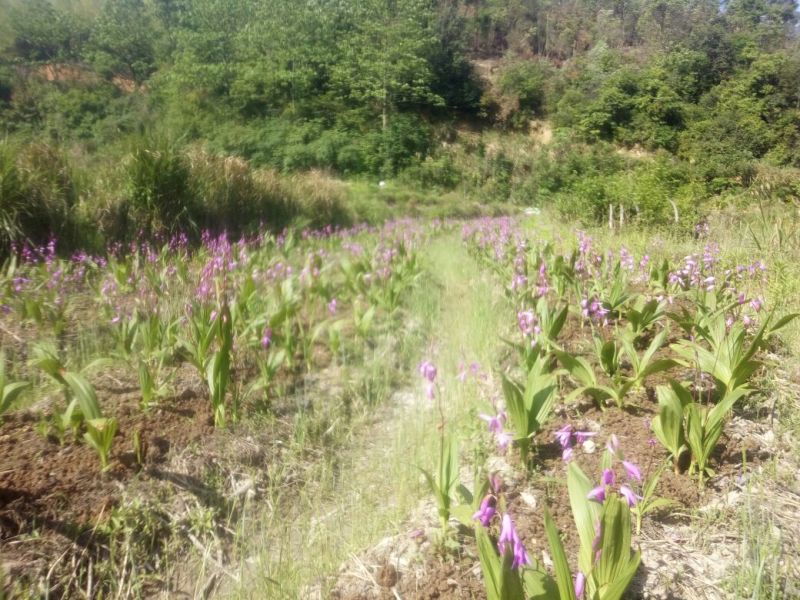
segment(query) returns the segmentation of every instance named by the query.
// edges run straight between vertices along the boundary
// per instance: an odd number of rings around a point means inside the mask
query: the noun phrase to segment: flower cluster
[[[418,370],[420,374],[426,381],[425,387],[426,395],[429,400],[433,400],[435,395],[435,381],[437,374],[437,367],[431,362],[426,360],[420,364]]]
[[[539,335],[541,332],[541,328],[537,317],[532,310],[528,310],[524,311],[517,312],[517,324],[524,337],[531,337]],[[535,344],[535,340],[531,343]]]
[[[642,476],[639,467],[630,461],[625,460],[619,446],[619,441],[613,433],[607,444],[607,449],[610,454],[621,462],[628,482],[635,481],[641,484]],[[603,470],[600,485],[592,489],[587,496],[590,500],[596,501],[601,503],[605,501],[608,491],[616,485],[617,479],[615,471],[611,467]],[[631,507],[635,506],[640,498],[627,483],[619,484],[618,490],[619,494],[624,498]]]
[[[497,415],[492,416],[482,413],[478,417],[487,422],[489,431],[494,435],[499,449],[502,451],[506,451],[513,440],[512,436],[504,430],[504,425],[507,420],[507,415],[505,411],[500,411]]]
[[[604,326],[608,324],[607,316],[609,312],[597,298],[583,298],[580,303],[581,307],[581,312],[584,318],[589,319],[595,322],[601,322]]]
[[[562,449],[562,461],[569,462],[574,457],[574,444],[585,444],[591,441],[590,439],[596,435],[596,432],[586,431],[578,431],[573,429],[572,425],[566,424],[554,434],[555,437]]]
[[[511,569],[518,569],[523,566],[532,564],[526,549],[519,536],[510,515],[506,512],[501,519],[501,527],[498,542],[498,550],[501,556],[505,556],[508,551],[513,554]],[[472,519],[480,522],[483,527],[489,527],[493,519],[497,514],[496,504],[497,500],[495,494],[488,494],[482,501],[479,510],[473,514]]]

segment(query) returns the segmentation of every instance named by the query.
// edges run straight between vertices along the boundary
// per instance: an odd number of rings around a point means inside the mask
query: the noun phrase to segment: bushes
[[[548,81],[553,77],[553,70],[546,62],[522,61],[511,64],[505,68],[499,79],[499,88],[504,97],[503,105],[507,105],[504,110],[506,121],[513,127],[525,127],[530,119],[543,115],[546,100]]]
[[[99,250],[107,242],[159,237],[180,231],[197,238],[203,229],[218,233],[225,231],[234,236],[255,231],[262,225],[275,231],[295,222],[317,227],[350,224],[351,215],[347,207],[347,188],[343,183],[318,170],[285,177],[273,169],[254,169],[242,158],[215,155],[198,146],[185,148],[167,140],[136,138],[123,162],[124,167],[120,172],[110,160],[108,165],[94,164],[92,171],[95,178],[90,184],[83,170],[75,167],[76,160],[59,147],[41,143],[22,145],[0,140],[0,255],[6,254],[12,242],[27,242],[40,245],[55,237],[62,252],[80,248]]]

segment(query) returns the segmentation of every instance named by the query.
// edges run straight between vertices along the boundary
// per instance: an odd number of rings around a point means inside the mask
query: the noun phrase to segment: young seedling
[[[671,380],[669,386],[657,386],[657,393],[660,410],[658,415],[651,423],[651,427],[656,437],[669,453],[672,459],[675,473],[679,473],[679,463],[681,455],[688,449],[685,434],[685,425],[684,414],[686,407],[692,404],[693,400],[689,391],[677,381]]]
[[[86,420],[86,433],[84,433],[84,438],[89,445],[94,448],[97,453],[101,463],[102,470],[105,471],[109,469],[109,458],[114,436],[116,434],[118,425],[117,420],[113,418],[94,418]]]
[[[502,384],[509,421],[515,434],[513,441],[519,449],[521,459],[524,465],[528,463],[531,441],[551,416],[555,404],[557,387],[555,375],[546,371],[543,359],[533,365],[528,372],[524,385],[515,382],[503,375]]]
[[[5,414],[28,386],[29,382],[12,382],[7,379],[6,374],[6,367],[5,354],[0,351],[0,417]]]

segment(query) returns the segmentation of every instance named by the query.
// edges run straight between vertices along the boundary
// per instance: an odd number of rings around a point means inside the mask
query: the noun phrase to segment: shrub
[[[499,79],[499,87],[506,100],[503,104],[509,104],[504,111],[506,119],[512,127],[521,127],[527,125],[528,120],[534,117],[542,115],[546,101],[548,80],[552,77],[552,70],[545,62],[531,61],[522,61],[510,65],[504,70]]]

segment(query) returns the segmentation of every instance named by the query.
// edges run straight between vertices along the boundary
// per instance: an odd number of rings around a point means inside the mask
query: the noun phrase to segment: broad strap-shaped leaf
[[[544,524],[556,575],[556,583],[558,590],[560,600],[576,600],[575,592],[571,573],[569,565],[559,533],[547,507],[544,507]]]
[[[524,597],[529,600],[560,600],[560,594],[555,580],[540,564],[536,564],[532,567],[525,568],[522,573]]]
[[[574,356],[568,352],[555,350],[554,353],[562,365],[570,374],[574,378],[581,384],[585,386],[597,387],[597,379],[591,366],[583,357]]]
[[[626,502],[616,494],[612,494],[606,500],[603,506],[601,522],[601,550],[600,557],[593,571],[595,582],[603,599],[608,597],[608,588],[614,583],[622,583],[622,592],[626,589],[638,565],[638,555],[632,557],[631,540],[631,525],[630,510]],[[635,567],[631,570],[630,563],[635,560]]]
[[[800,313],[792,313],[784,316],[779,319],[769,330],[769,336],[775,333],[784,327],[796,318],[800,317]]]
[[[497,553],[496,548],[490,537],[482,525],[478,524],[475,530],[476,539],[479,558],[488,600],[502,600],[501,594],[502,586],[502,567],[500,558]]]
[[[94,387],[81,375],[73,372],[66,372],[62,375],[71,392],[73,397],[77,402],[82,414],[84,418],[89,420],[102,418],[102,413],[96,395]]]
[[[529,433],[528,428],[528,418],[522,390],[520,389],[519,385],[503,374],[501,378],[507,412],[512,426],[516,435],[516,439],[520,439],[527,438]]]
[[[555,376],[544,372],[544,363],[539,361],[529,371],[523,396],[523,401],[527,416],[527,430],[526,435],[530,436],[537,432],[550,416],[554,406],[556,398],[555,392],[557,388]]]
[[[642,381],[646,378],[656,373],[666,371],[678,366],[678,364],[674,359],[668,358],[659,359],[647,365],[639,374],[640,381]]]
[[[704,420],[701,410],[696,403],[690,403],[686,408],[686,438],[695,462],[701,463],[704,452]]]
[[[662,444],[672,455],[676,463],[682,451],[685,443],[684,432],[684,404],[674,386],[678,386],[688,394],[687,390],[677,382],[671,381],[671,386],[658,386],[656,390],[660,409],[657,417],[650,422],[656,436]],[[688,401],[691,402],[691,396]]]
[[[3,383],[2,388],[0,391],[0,415],[6,412],[16,400],[22,392],[25,389],[29,386],[29,382],[14,382],[7,384]]]
[[[612,583],[607,586],[602,595],[602,600],[620,600],[623,596],[630,584],[638,568],[641,561],[641,554],[640,550],[636,550],[624,569],[620,571],[617,577]]]
[[[548,337],[550,341],[555,341],[563,328],[568,316],[569,305],[565,304],[552,321],[548,329]]]
[[[567,482],[571,508],[581,543],[578,562],[579,568],[583,573],[589,573],[592,569],[594,554],[591,546],[595,536],[595,524],[599,521],[601,512],[601,505],[595,502],[590,501],[587,497],[593,486],[591,481],[575,462],[571,462],[568,467]]]

